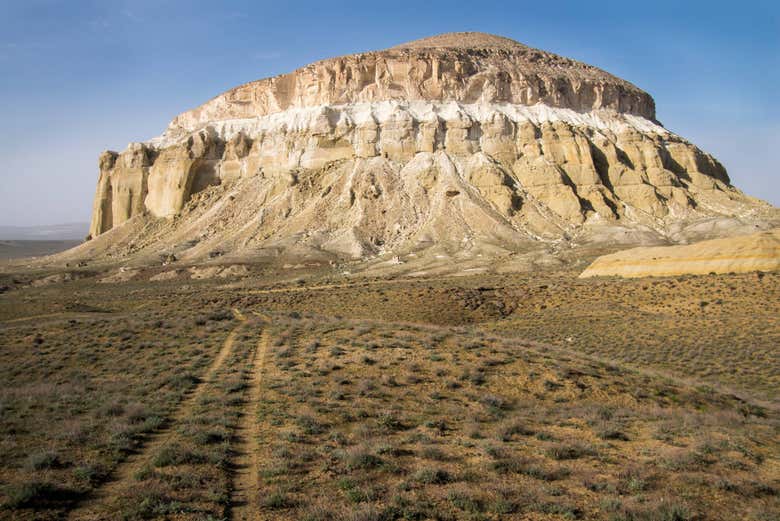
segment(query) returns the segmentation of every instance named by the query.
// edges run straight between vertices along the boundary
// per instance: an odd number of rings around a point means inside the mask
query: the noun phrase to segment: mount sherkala
[[[478,270],[488,266],[518,269],[564,257],[581,246],[665,244],[758,231],[776,224],[776,209],[734,188],[725,169],[715,158],[660,125],[652,97],[635,86],[600,69],[500,37],[478,33],[454,33],[427,38],[385,50],[323,60],[287,74],[242,85],[176,117],[161,136],[101,155],[89,240],[64,256],[144,264],[164,256],[186,261],[274,259],[290,262],[335,262],[354,259],[421,273],[444,266]]]

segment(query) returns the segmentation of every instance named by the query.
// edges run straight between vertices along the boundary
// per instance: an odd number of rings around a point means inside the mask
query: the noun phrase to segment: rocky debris
[[[163,266],[170,264],[177,261],[177,258],[175,254],[171,253],[167,253],[165,254],[161,254],[160,257]]]
[[[167,270],[169,271],[164,271],[150,277],[149,280],[152,281],[162,281],[173,280],[178,278],[186,272],[183,270]]]
[[[229,266],[218,266],[190,267],[188,270],[191,279],[227,278],[232,278],[245,276],[251,273],[246,265],[231,265]]]
[[[123,267],[98,280],[98,282],[103,283],[109,283],[124,282],[128,281],[133,280],[139,275],[140,271],[135,269],[131,269]]]
[[[222,255],[296,255],[331,262],[344,257],[362,259],[385,254],[399,255],[441,244],[476,255],[514,252],[533,242],[614,241],[687,240],[685,225],[703,220],[759,219],[775,210],[732,187],[724,167],[714,158],[658,124],[652,98],[638,88],[599,69],[496,36],[458,32],[418,41],[387,50],[324,60],[290,74],[243,85],[175,118],[163,135],[148,142],[131,144],[123,153],[105,152],[99,159],[100,172],[90,232],[94,239],[72,251],[85,257],[152,255],[171,244],[188,245],[173,257],[192,261]]]
[[[66,273],[60,273],[54,274],[34,280],[30,282],[30,286],[35,287],[39,287],[71,281],[79,277],[74,277],[73,273],[64,272]]]
[[[593,262],[579,277],[583,278],[597,276],[640,277],[653,276],[669,276],[689,274],[708,274],[739,273],[757,271],[773,271],[780,270],[780,228],[743,236],[709,240],[687,245],[635,248],[600,257]]]

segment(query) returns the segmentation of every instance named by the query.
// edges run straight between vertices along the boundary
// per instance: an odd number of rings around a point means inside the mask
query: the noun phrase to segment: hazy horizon
[[[322,58],[384,48],[433,34],[468,30],[498,34],[600,67],[639,86],[656,98],[657,117],[667,128],[711,153],[727,167],[733,184],[747,193],[780,206],[777,161],[769,154],[780,146],[780,117],[776,89],[780,81],[780,8],[769,2],[751,2],[749,8],[700,2],[656,2],[652,11],[616,2],[601,3],[603,9],[564,1],[553,13],[545,6],[507,6],[487,1],[470,6],[436,1],[426,3],[398,2],[391,8],[347,2],[336,3],[325,14],[314,1],[283,5],[267,2],[153,2],[149,1],[81,2],[32,1],[5,5],[0,29],[0,152],[5,158],[0,226],[32,226],[89,222],[98,170],[97,157],[103,149],[121,150],[131,141],[144,141],[161,133],[173,117],[238,84],[290,71]]]

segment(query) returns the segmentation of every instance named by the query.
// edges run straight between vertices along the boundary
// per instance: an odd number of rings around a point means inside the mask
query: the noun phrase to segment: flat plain
[[[26,257],[48,255],[61,252],[78,245],[82,241],[76,240],[0,240],[0,261],[8,259],[24,258]]]
[[[574,271],[421,279],[355,279],[312,270],[284,275],[250,267],[242,278],[146,280],[98,284],[95,274],[84,271],[33,286],[30,274],[0,276],[0,513],[1,519],[199,519],[254,519],[355,520],[442,519],[776,520],[780,511],[780,444],[777,390],[780,386],[780,278],[777,273],[640,279],[578,279]]]

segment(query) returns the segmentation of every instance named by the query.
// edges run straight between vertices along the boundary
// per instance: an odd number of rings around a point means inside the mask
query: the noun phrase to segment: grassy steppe
[[[314,277],[286,288],[259,274],[245,279],[98,284],[90,277],[39,287],[11,288],[0,296],[0,519],[237,519],[248,514],[263,519],[607,519],[612,520],[777,519],[780,481],[777,390],[780,383],[780,276],[755,274],[636,280],[576,279],[573,273],[542,273],[428,280],[341,280]]]

